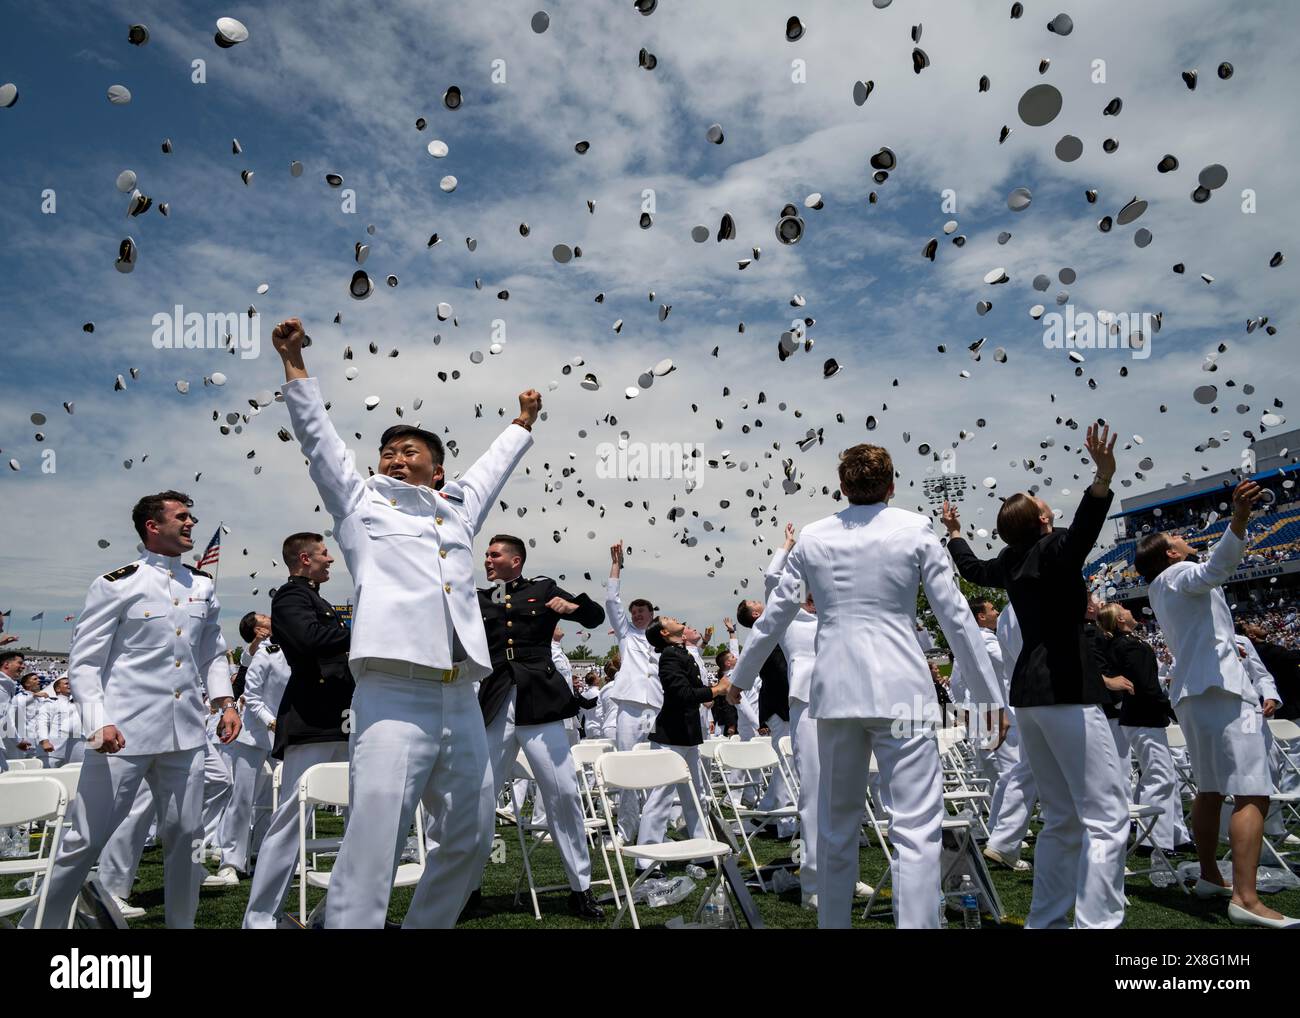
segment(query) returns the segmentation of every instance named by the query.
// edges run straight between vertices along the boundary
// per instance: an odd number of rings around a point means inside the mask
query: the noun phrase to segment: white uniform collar
[[[146,550],[141,560],[144,563],[175,572],[182,568],[183,564],[181,556],[168,556]]]

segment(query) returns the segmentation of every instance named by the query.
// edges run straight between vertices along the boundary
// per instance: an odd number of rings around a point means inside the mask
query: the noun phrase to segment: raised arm
[[[1096,466],[1093,482],[1085,492],[1068,529],[1066,538],[1061,547],[1061,554],[1066,562],[1081,570],[1095,545],[1105,524],[1106,514],[1114,497],[1109,485],[1117,467],[1113,451],[1118,434],[1111,436],[1108,425],[1100,429],[1094,424],[1087,428],[1085,445]]]
[[[278,324],[272,335],[273,344],[281,357],[286,379],[282,392],[293,430],[309,463],[309,473],[317,488],[327,512],[338,522],[348,517],[361,501],[365,485],[349,453],[326,412],[317,379],[308,376],[302,356],[302,345],[305,338],[301,322],[295,318]]]
[[[623,541],[619,542],[610,548],[612,562],[610,576],[606,586],[605,600],[608,620],[614,631],[616,641],[620,644],[626,639],[632,629],[621,601],[621,570],[623,563]]]
[[[781,574],[785,567],[790,552],[795,544],[795,532],[793,524],[787,523],[785,529],[785,535],[783,545],[775,553],[764,574],[764,587],[765,597],[769,596],[779,581]]]
[[[982,560],[977,557],[961,534],[961,524],[956,506],[945,501],[941,518],[947,532],[948,540],[947,548],[960,575],[973,583],[1005,589],[1006,582],[1001,564],[998,559]]]
[[[751,687],[761,668],[798,612],[800,605],[800,581],[803,576],[804,559],[802,546],[796,546],[790,553],[785,567],[776,586],[766,599],[763,612],[754,623],[750,637],[743,649],[731,677],[732,688],[743,690]],[[739,696],[732,696],[733,705]]]
[[[963,598],[947,555],[931,529],[922,528],[917,552],[920,575],[931,609],[943,631],[973,701],[987,707],[1002,708],[1005,704],[1000,682],[995,674],[988,651],[968,606]]]
[[[531,389],[519,394],[520,414],[478,459],[458,480],[446,483],[443,493],[452,498],[459,497],[472,533],[477,534],[510,476],[533,442],[531,431],[541,407],[541,397],[537,391]]]
[[[1251,511],[1262,494],[1260,486],[1245,480],[1233,492],[1233,515],[1230,524],[1214,547],[1206,561],[1193,563],[1187,568],[1176,570],[1169,579],[1170,588],[1176,592],[1195,595],[1204,594],[1226,582],[1241,562],[1246,548],[1246,527]]]

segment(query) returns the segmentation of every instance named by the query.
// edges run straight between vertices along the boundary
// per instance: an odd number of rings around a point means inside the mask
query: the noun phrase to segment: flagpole
[[[220,561],[219,556],[214,566],[214,573],[213,577],[214,591],[217,580],[219,576]],[[223,525],[223,521],[219,521],[218,534],[220,534]]]
[[[41,649],[41,642],[43,634],[43,611],[42,616],[39,621],[38,638],[36,653],[39,653]]]

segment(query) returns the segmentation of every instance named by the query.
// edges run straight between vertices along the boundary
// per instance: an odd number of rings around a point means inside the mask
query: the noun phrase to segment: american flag
[[[209,565],[216,565],[219,561],[221,533],[220,525],[213,537],[206,547],[202,555],[197,561],[197,567],[201,569],[205,568]]]

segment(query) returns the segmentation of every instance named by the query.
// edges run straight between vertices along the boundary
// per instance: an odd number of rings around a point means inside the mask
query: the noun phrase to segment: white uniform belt
[[[462,666],[457,665],[447,669],[439,669],[399,660],[370,657],[366,659],[365,670],[375,671],[388,675],[406,678],[434,680],[447,685],[454,682],[460,674]]]

